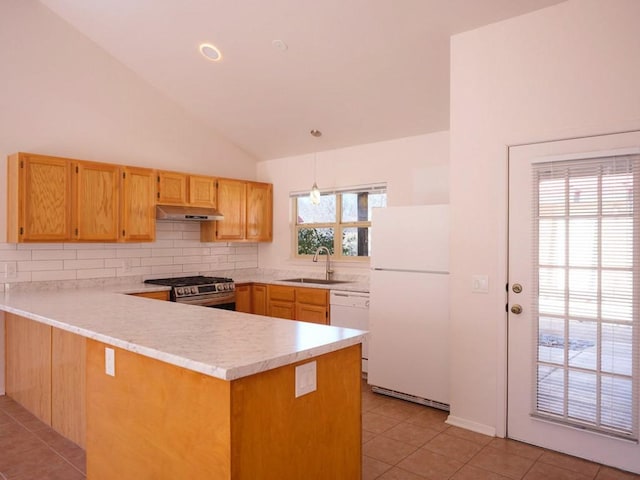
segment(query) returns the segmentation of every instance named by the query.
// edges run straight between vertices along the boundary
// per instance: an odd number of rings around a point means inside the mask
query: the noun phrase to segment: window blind
[[[640,288],[640,155],[631,153],[583,158],[558,159],[533,163],[532,217],[533,221],[533,284],[537,286],[537,294],[532,306],[535,322],[535,361],[533,415],[538,417],[637,441],[638,433],[640,346],[639,302]]]

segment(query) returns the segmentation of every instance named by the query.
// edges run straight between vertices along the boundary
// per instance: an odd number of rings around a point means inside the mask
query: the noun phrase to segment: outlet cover
[[[296,398],[312,392],[317,389],[317,367],[316,360],[296,367],[295,370],[295,396]]]
[[[488,275],[472,275],[472,293],[481,293],[485,294],[489,292],[489,279]]]
[[[110,348],[105,348],[105,373],[111,376],[115,376],[115,354],[114,349]]]

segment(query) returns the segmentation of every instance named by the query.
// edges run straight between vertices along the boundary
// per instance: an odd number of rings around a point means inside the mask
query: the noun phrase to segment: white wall
[[[0,4],[0,63],[2,67],[0,78],[0,158],[4,159],[8,154],[21,151],[132,165],[162,168],[197,173],[251,179],[255,178],[255,159],[213,132],[208,127],[179,107],[35,0],[3,0]],[[0,196],[0,231],[5,232],[6,200],[4,194]],[[0,185],[5,185],[6,170],[3,159],[0,170]]]
[[[388,205],[412,205],[438,203],[447,203],[449,198],[449,135],[447,131],[437,133],[320,152],[317,155],[316,173],[317,183],[320,189],[351,186],[373,183],[386,182],[388,187]],[[259,244],[259,264],[261,268],[305,268],[317,271],[320,267],[307,261],[293,260],[291,248],[292,233],[290,192],[310,190],[314,178],[314,154],[265,161],[258,163],[257,173],[259,180],[274,183],[274,241],[270,244]],[[367,273],[368,264],[351,264],[344,262],[336,264],[336,273],[351,272]],[[322,139],[318,139],[319,147]]]
[[[488,432],[495,428],[502,435],[505,427],[506,323],[505,313],[507,184],[507,145],[640,128],[640,36],[636,25],[640,15],[640,3],[636,0],[572,0],[550,8],[453,37],[451,44],[451,130],[452,282],[451,305],[452,337],[452,420]],[[488,295],[471,294],[471,276],[478,273],[490,275],[490,291]]]

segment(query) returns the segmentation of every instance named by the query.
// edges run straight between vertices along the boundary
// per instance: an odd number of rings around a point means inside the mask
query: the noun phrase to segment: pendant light
[[[317,205],[320,203],[320,199],[321,195],[320,191],[317,185],[316,176],[317,151],[314,155],[314,182],[309,195],[310,201],[312,204]],[[318,129],[311,129],[310,134],[314,137],[319,137],[323,134]]]

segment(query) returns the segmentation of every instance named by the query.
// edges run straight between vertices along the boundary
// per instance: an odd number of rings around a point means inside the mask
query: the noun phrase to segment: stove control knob
[[[221,284],[217,284],[216,286],[216,290],[218,291],[222,291],[223,289],[223,285]]]
[[[233,291],[235,290],[235,284],[230,284],[230,290]]]
[[[182,295],[183,293],[183,289],[184,288],[180,287],[176,289],[177,294]]]
[[[225,290],[229,291],[227,290],[229,290],[229,285],[227,284],[224,285]]]
[[[192,286],[190,291],[191,291],[192,294],[197,294],[198,292],[198,288],[194,286]]]

